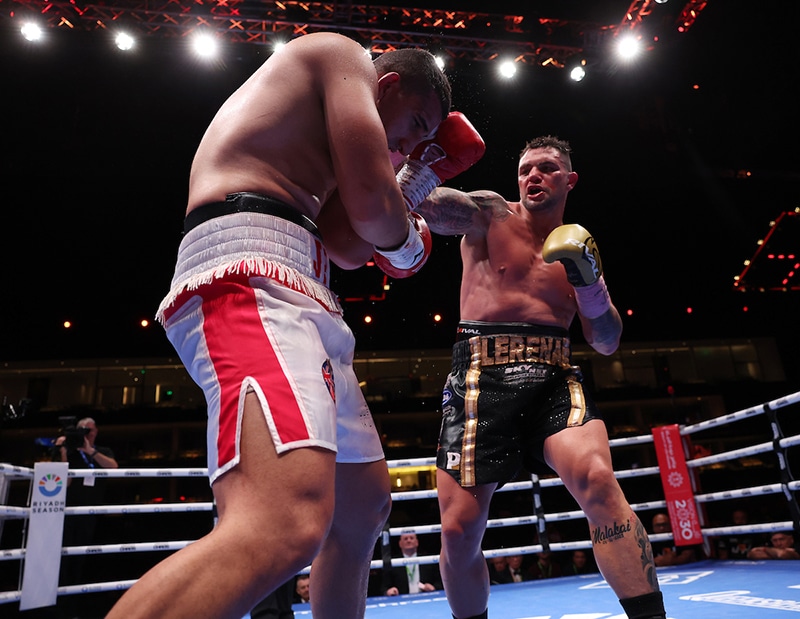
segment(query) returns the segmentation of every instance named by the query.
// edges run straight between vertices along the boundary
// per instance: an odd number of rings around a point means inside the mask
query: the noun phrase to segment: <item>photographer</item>
[[[65,424],[62,435],[55,440],[56,452],[53,459],[57,461],[68,462],[70,469],[91,468],[118,468],[118,464],[114,457],[113,451],[106,447],[99,447],[94,444],[99,430],[93,418],[86,417],[77,422],[74,426]],[[94,478],[83,478],[84,486],[93,486]],[[87,505],[91,503],[72,503],[79,505]],[[72,488],[72,480],[69,480],[70,488]],[[71,494],[77,494],[73,490]],[[82,481],[78,479],[76,483]]]
[[[68,462],[70,469],[109,468],[119,468],[112,449],[95,445],[98,429],[94,419],[87,417],[75,422],[73,418],[62,418],[60,434],[54,441],[53,454],[53,461]],[[68,506],[103,505],[104,480],[93,477],[69,477],[66,501]],[[96,515],[73,515],[65,518],[62,546],[77,546],[92,545],[96,523]],[[85,583],[84,574],[85,555],[63,557],[60,582],[61,586]],[[63,606],[74,613],[79,610],[81,596],[67,596],[59,601],[59,606]]]

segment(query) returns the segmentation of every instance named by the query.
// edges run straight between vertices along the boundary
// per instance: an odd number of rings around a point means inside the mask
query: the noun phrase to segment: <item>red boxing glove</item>
[[[397,174],[397,179],[409,210],[413,210],[440,184],[466,170],[478,161],[485,152],[485,143],[478,132],[461,112],[451,112],[439,126],[433,139],[420,143],[411,154],[409,160]]]
[[[432,240],[431,233],[427,224],[422,216],[413,212],[409,212],[409,233],[405,242],[399,247],[393,250],[385,250],[376,248],[373,257],[378,267],[389,276],[397,279],[406,278],[418,272],[426,262],[432,250]]]

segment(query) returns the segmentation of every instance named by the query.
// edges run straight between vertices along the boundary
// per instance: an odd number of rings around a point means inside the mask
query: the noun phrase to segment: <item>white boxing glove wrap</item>
[[[596,282],[586,286],[575,287],[575,296],[580,314],[587,318],[592,319],[597,318],[605,313],[611,306],[610,297],[603,277],[601,274]]]
[[[413,225],[409,224],[409,230],[407,238],[397,249],[391,250],[381,249],[376,247],[375,251],[386,258],[394,267],[405,270],[417,266],[421,258],[425,253],[425,248],[423,240],[420,234]]]
[[[400,170],[396,175],[396,179],[399,185],[408,209],[413,210],[437,187],[441,184],[441,180],[429,166],[419,160],[409,160]]]

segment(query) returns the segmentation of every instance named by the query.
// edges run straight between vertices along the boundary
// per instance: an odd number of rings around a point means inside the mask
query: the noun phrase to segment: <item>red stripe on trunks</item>
[[[214,367],[221,387],[218,450],[219,462],[227,462],[234,458],[238,401],[242,382],[247,375],[253,377],[263,390],[281,441],[285,443],[308,438],[308,431],[290,383],[285,374],[271,342],[266,334],[258,308],[255,292],[251,287],[233,282],[219,281],[209,286],[215,292],[204,299],[203,308],[204,318],[203,329]]]

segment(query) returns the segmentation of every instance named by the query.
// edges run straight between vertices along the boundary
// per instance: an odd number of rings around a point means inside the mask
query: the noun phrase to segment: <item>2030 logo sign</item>
[[[697,517],[693,502],[686,500],[675,500],[673,504],[678,524],[679,534],[682,539],[689,540],[695,538],[695,524]]]

